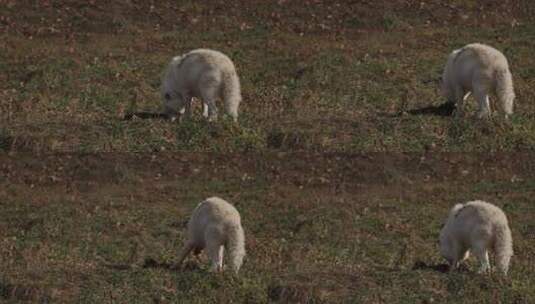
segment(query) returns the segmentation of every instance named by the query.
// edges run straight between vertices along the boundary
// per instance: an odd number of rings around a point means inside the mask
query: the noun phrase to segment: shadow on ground
[[[441,263],[443,264],[438,264],[432,265],[434,264],[428,264],[422,261],[416,261],[412,269],[415,270],[426,270],[435,271],[443,273],[448,273],[449,271],[450,266],[447,264]],[[467,272],[469,271],[466,265],[462,264],[454,271],[461,272]]]
[[[417,109],[408,110],[407,113],[411,115],[422,115],[447,116],[451,116],[453,113],[455,109],[455,104],[448,102],[446,102],[435,107],[434,105],[421,108]]]

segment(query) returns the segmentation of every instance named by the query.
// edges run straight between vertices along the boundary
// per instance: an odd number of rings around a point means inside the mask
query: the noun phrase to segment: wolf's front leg
[[[478,242],[474,247],[474,254],[477,258],[480,264],[480,268],[478,269],[478,273],[486,273],[490,271],[490,265],[488,251],[486,247],[486,243],[484,242]]]
[[[479,118],[485,118],[490,116],[491,112],[490,106],[489,97],[486,90],[483,88],[479,88],[474,91],[474,97],[477,101],[479,106],[479,110],[477,116]]]
[[[203,101],[202,104],[203,110],[203,114],[202,114],[204,118],[208,118],[209,116],[209,109],[207,104]]]

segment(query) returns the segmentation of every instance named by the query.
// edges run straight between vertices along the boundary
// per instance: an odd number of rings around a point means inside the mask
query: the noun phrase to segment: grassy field
[[[535,204],[535,118],[535,6],[530,0],[518,1],[299,1],[221,0],[196,1],[78,0],[52,1],[0,0],[0,295],[0,303],[496,303],[534,303]],[[160,111],[159,90],[161,72],[171,57],[201,47],[219,49],[233,58],[241,78],[243,98],[238,126],[225,118],[212,125],[201,118],[199,102],[195,103],[196,117],[180,123],[157,120],[123,120],[125,114],[134,111]],[[475,41],[494,45],[509,57],[517,96],[514,115],[508,122],[497,115],[487,120],[419,113],[444,103],[436,85],[449,51]],[[444,261],[438,253],[437,234],[452,204],[475,199],[485,199],[503,208],[511,223],[515,252],[509,277],[476,275],[477,263],[473,258],[458,273],[446,274],[437,270]],[[188,258],[182,269],[176,267],[177,252],[182,244],[186,222],[194,207],[204,198],[216,195],[229,200],[241,212],[247,240],[247,257],[239,276],[209,273],[206,257]],[[473,100],[467,106],[475,113]]]
[[[4,1],[1,25],[0,60],[1,76],[0,107],[2,118],[0,125],[0,145],[4,150],[83,152],[119,151],[242,151],[285,150],[354,152],[387,151],[471,151],[533,149],[535,142],[534,98],[535,74],[535,38],[534,6],[528,1],[495,2],[453,1],[446,5],[438,1],[358,1],[352,5],[344,2],[312,1],[304,6],[298,1],[161,1],[153,5],[140,1],[38,1]],[[242,81],[244,101],[242,105],[239,128],[223,122],[211,126],[199,117],[183,124],[150,120],[122,121],[125,111],[160,111],[159,90],[161,72],[171,57],[199,47],[219,49],[235,60]],[[517,114],[508,123],[497,117],[489,121],[478,121],[472,117],[460,120],[434,115],[410,115],[410,110],[439,105],[445,101],[439,94],[435,80],[440,75],[447,56],[452,49],[477,41],[490,44],[502,50],[510,60],[518,98],[515,109]]]
[[[39,159],[22,155],[1,157],[0,206],[2,237],[0,241],[0,299],[79,303],[267,303],[437,303],[531,303],[535,300],[534,253],[533,196],[535,192],[535,167],[530,154],[501,155],[433,154],[370,154],[353,156],[334,154],[264,154],[260,157],[213,154],[159,154],[153,155],[129,155],[46,156]],[[490,200],[503,208],[508,215],[513,233],[515,253],[509,277],[476,275],[477,263],[472,258],[463,271],[447,275],[433,269],[442,263],[437,244],[438,232],[452,204],[475,198]],[[209,273],[206,257],[187,259],[183,269],[176,269],[177,252],[182,244],[187,219],[198,202],[211,195],[218,195],[234,203],[241,212],[246,233],[247,256],[239,277]]]

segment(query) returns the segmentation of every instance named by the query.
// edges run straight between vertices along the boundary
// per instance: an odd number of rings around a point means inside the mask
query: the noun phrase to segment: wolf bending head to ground
[[[187,239],[179,256],[178,263],[179,265],[191,251],[199,254],[204,248],[211,261],[213,271],[223,271],[223,259],[224,249],[228,250],[228,259],[230,268],[237,274],[242,264],[245,253],[245,240],[243,228],[242,229],[240,215],[233,205],[218,197],[211,197],[200,203],[193,212],[187,227]]]
[[[488,252],[493,250],[498,269],[507,274],[511,257],[513,255],[512,238],[507,219],[503,211],[499,208],[489,203],[482,201],[472,201],[465,204],[457,204],[450,211],[446,224],[441,230],[439,239],[440,245],[440,251],[443,257],[449,262],[451,270],[455,269],[461,262],[469,257],[470,251],[476,256],[480,263],[479,272],[487,272],[490,268],[489,256]]]
[[[471,93],[479,104],[478,118],[489,116],[491,112],[489,97],[490,93],[494,92],[505,115],[507,117],[513,113],[513,104],[515,97],[512,78],[506,57],[499,51],[487,45],[476,43],[469,44],[460,49],[454,50],[448,57],[442,77],[441,88],[442,94],[451,102],[456,104],[458,116],[462,115],[462,105]]]
[[[216,100],[221,99],[224,104],[226,113],[235,121],[237,121],[239,104],[242,100],[240,82],[234,65],[230,58],[218,51],[207,49],[197,49],[180,56],[174,57],[168,65],[163,75],[161,90],[162,100],[164,113],[169,117],[174,119],[180,114],[191,115],[191,101],[193,97],[201,99],[203,103],[203,115],[212,121],[217,119],[217,111]]]

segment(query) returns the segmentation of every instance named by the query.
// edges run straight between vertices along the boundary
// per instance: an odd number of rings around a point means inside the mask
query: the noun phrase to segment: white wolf
[[[222,99],[227,113],[236,121],[238,117],[238,108],[242,98],[241,93],[240,82],[233,62],[225,55],[218,51],[207,49],[197,49],[180,56],[174,57],[167,67],[162,81],[161,92],[164,110],[165,114],[175,120],[178,114],[186,112],[187,117],[191,115],[191,101],[192,97],[200,98],[203,102],[203,116],[208,117],[210,121],[217,120],[217,114],[216,99]]]
[[[451,102],[456,104],[457,111],[456,115],[462,115],[462,107],[463,103],[468,97],[471,92],[479,105],[478,118],[489,117],[491,111],[489,101],[489,93],[494,92],[504,112],[506,118],[513,113],[513,103],[515,96],[512,79],[507,60],[501,52],[487,45],[475,43],[469,44],[460,49],[454,50],[449,56],[442,77],[442,85],[441,83],[442,94]]]
[[[511,257],[513,255],[512,238],[511,233],[506,216],[501,209],[489,203],[482,201],[472,201],[465,204],[456,204],[450,211],[449,216],[445,225],[440,232],[440,250],[442,255],[450,264],[450,271],[458,266],[460,262],[468,258],[470,251],[477,257],[480,263],[479,273],[490,270],[490,266],[488,252],[490,250],[494,251],[497,267],[505,274],[507,274]]]
[[[206,249],[207,254],[211,261],[213,271],[223,271],[223,258],[224,248],[228,250],[230,268],[237,274],[242,264],[245,255],[244,232],[242,228],[240,215],[234,207],[223,199],[216,197],[212,197],[205,200],[198,205],[194,211],[188,224],[187,232],[188,236],[185,242],[184,247],[179,255],[178,264],[180,265],[187,255],[193,250],[195,254],[199,254],[203,249]]]

